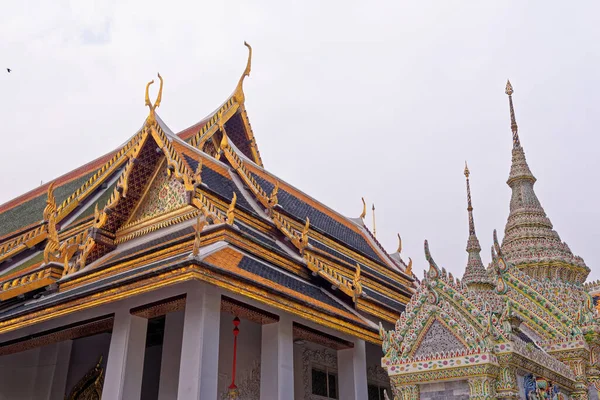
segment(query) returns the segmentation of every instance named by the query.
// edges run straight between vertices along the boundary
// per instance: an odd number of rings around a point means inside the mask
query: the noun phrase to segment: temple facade
[[[391,330],[415,291],[415,279],[400,250],[388,255],[364,222],[366,204],[358,218],[347,218],[265,170],[247,114],[243,82],[250,73],[252,50],[248,44],[248,63],[232,95],[212,113],[188,129],[174,134],[156,112],[162,100],[162,76],[157,98],[152,103],[147,83],[145,101],[150,113],[139,129],[118,149],[0,206],[0,399],[104,399],[217,400],[224,399],[357,399],[382,400],[391,389],[389,377],[381,366],[382,351],[379,325]]]
[[[579,256],[575,256],[555,231],[534,191],[535,178],[529,168],[519,136],[512,99],[513,89],[509,81],[505,90],[508,95],[513,143],[511,168],[507,183],[511,190],[510,210],[501,245],[494,230],[490,264],[485,268],[480,255],[481,247],[475,230],[470,185],[470,170],[465,167],[469,235],[467,244],[468,260],[462,279],[458,279],[436,264],[425,240],[425,254],[430,267],[392,330],[380,329],[384,354],[382,365],[390,376],[393,399],[398,400],[454,398],[463,399],[597,399],[600,374],[598,361],[600,346],[600,322],[593,300],[600,292],[600,283],[584,284],[590,270]]]

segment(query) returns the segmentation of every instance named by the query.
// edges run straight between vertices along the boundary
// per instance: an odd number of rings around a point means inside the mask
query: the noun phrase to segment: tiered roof
[[[399,255],[388,255],[363,223],[343,216],[265,170],[250,125],[244,103],[243,80],[250,72],[252,49],[247,45],[249,52],[248,64],[233,94],[214,112],[193,126],[177,134],[173,133],[155,112],[161,103],[163,81],[160,76],[159,95],[153,105],[149,98],[150,81],[146,88],[146,104],[151,111],[143,126],[120,149],[0,207],[0,231],[5,233],[0,245],[0,333],[68,312],[75,304],[80,309],[116,300],[114,288],[118,286],[118,298],[189,279],[203,280],[373,342],[379,343],[376,326],[371,320],[395,322],[413,292],[413,276]]]

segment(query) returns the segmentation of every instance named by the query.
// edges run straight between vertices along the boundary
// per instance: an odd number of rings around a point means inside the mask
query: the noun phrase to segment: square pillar
[[[177,398],[177,393],[179,381],[179,372],[181,355],[184,320],[184,310],[175,312],[168,313],[165,318],[165,324],[162,351],[158,400],[172,400]]]
[[[293,399],[294,390],[293,323],[289,316],[285,315],[280,317],[280,321],[276,323],[270,324],[262,325],[261,352],[261,372],[260,395],[260,400],[285,399]]]
[[[217,400],[218,383],[219,339],[220,321],[221,295],[217,288],[211,286],[198,284],[187,293],[183,329],[177,400]]]
[[[136,400],[140,399],[145,350],[147,327],[147,319],[131,315],[128,310],[121,310],[115,313],[107,364],[102,396],[102,400]]]
[[[338,362],[338,376],[339,398],[346,400],[362,400],[368,398],[367,375],[366,348],[364,340],[354,340],[354,347],[350,349],[338,350],[337,354]]]

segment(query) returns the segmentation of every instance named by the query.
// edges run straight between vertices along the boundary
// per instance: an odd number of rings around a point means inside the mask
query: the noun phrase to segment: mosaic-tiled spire
[[[467,196],[467,206],[469,225],[469,237],[467,243],[466,251],[468,252],[468,262],[462,280],[463,283],[473,288],[491,285],[488,274],[482,262],[480,254],[481,250],[480,244],[476,234],[474,222],[470,186],[470,172],[466,163],[465,166],[464,174],[466,178]]]
[[[512,137],[513,141],[511,169],[507,183],[513,192],[510,203],[510,212],[505,229],[505,234],[502,245],[502,249],[507,259],[532,276],[541,279],[548,278],[552,279],[557,278],[575,282],[583,282],[587,276],[589,270],[581,258],[573,255],[568,246],[560,240],[536,195],[533,187],[536,179],[530,171],[518,133],[518,127],[515,115],[512,97],[514,90],[509,80],[505,91],[509,98]]]

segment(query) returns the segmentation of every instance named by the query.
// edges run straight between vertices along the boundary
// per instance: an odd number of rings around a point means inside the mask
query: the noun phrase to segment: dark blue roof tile
[[[336,300],[324,293],[321,289],[268,266],[250,257],[244,256],[238,265],[238,267],[249,272],[279,284],[294,291],[305,295],[341,310],[347,311]]]
[[[207,185],[210,190],[216,193],[229,201],[231,201],[234,191],[237,196],[236,206],[243,208],[247,212],[253,213],[255,212],[232,180],[227,178],[205,165],[203,164],[201,174],[202,182]],[[198,161],[183,153],[183,156],[190,167],[194,170],[197,169]]]
[[[318,210],[284,190],[280,188],[277,195],[279,204],[284,210],[300,220],[305,220],[307,216],[310,220],[311,227],[315,228],[321,231],[365,255],[383,264],[383,261],[368,243],[364,237],[350,228],[340,223],[330,216]],[[268,194],[273,190],[274,185],[270,182],[255,174],[253,176]]]

